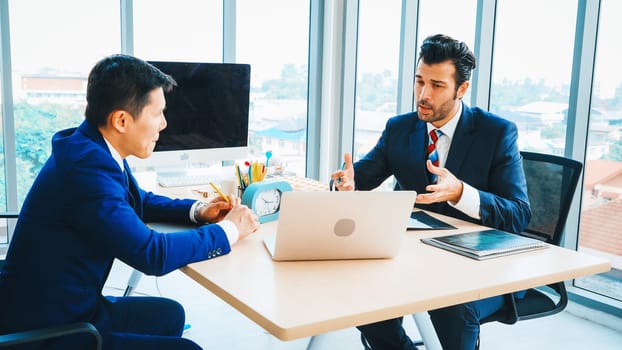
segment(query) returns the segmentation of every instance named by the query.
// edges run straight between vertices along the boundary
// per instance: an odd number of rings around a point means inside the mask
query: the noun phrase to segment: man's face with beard
[[[460,100],[469,86],[469,81],[464,82],[456,91],[455,70],[455,66],[451,59],[443,62],[428,65],[422,61],[418,65],[415,82],[415,97],[417,105],[418,118],[423,121],[432,123],[437,128],[442,126],[448,122],[455,114],[460,104]]]

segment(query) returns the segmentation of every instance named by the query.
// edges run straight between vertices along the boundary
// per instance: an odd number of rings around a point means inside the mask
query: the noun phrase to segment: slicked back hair
[[[474,54],[465,43],[454,39],[446,35],[441,34],[437,34],[428,37],[424,40],[421,46],[418,61],[429,65],[444,62],[448,60],[454,62],[456,73],[455,71],[456,91],[466,81],[470,79],[472,71],[476,66],[476,59]]]

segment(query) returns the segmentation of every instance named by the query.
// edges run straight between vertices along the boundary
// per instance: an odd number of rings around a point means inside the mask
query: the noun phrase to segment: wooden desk
[[[264,236],[275,234],[276,222],[264,224],[257,233],[234,245],[232,253],[212,260],[192,264],[181,269],[189,276],[259,325],[281,340],[291,340],[400,316],[429,310],[588,275],[608,271],[611,267],[608,261],[582,253],[556,247],[484,261],[477,261],[421,243],[419,238],[429,236],[474,231],[482,227],[443,216],[434,215],[461,229],[444,231],[409,231],[400,254],[396,258],[385,260],[273,262],[262,243]]]
[[[281,340],[291,340],[387,319],[434,309],[607,271],[612,267],[609,261],[585,254],[557,247],[483,261],[474,260],[421,243],[419,238],[437,235],[475,231],[483,227],[456,219],[431,213],[435,216],[459,228],[459,230],[435,231],[408,231],[400,254],[393,259],[381,260],[282,262],[273,262],[261,241],[266,236],[275,234],[277,222],[263,224],[257,233],[235,244],[231,254],[184,267],[182,271],[256,323]],[[143,178],[140,185],[151,184],[142,188],[174,197],[201,198],[193,189],[203,189],[197,185],[190,188],[163,188],[155,184],[155,179]],[[292,183],[294,190],[328,190],[327,186],[310,180],[295,178],[284,178]]]

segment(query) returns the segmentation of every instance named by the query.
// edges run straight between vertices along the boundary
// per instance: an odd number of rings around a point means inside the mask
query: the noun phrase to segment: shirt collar
[[[444,135],[449,137],[449,139],[452,139],[456,129],[458,123],[462,113],[463,106],[462,101],[455,115],[444,125],[440,128],[436,128],[430,123],[426,123],[428,134],[435,129],[440,129]]]
[[[113,146],[110,144],[108,140],[104,137],[104,141],[105,141],[111,154],[113,158],[118,164],[122,173],[124,170],[123,159]]]

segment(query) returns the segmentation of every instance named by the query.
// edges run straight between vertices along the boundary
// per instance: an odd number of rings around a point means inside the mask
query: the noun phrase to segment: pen
[[[266,161],[265,165],[267,168],[270,159],[272,156],[272,152],[273,151],[269,150],[266,153]]]
[[[342,172],[345,168],[345,162],[343,162],[341,168]],[[337,180],[338,183],[341,183],[341,178],[340,176]]]
[[[231,203],[227,195],[224,194],[221,189],[212,182],[209,183],[212,187],[218,194],[224,198],[227,203],[231,204]]]

